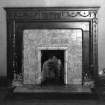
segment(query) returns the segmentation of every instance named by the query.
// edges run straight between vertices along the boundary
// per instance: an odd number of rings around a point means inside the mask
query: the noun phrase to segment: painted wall
[[[7,60],[6,52],[7,54],[6,45],[7,44],[6,37],[7,37],[6,34],[7,33],[6,26],[6,14],[4,10],[3,11],[3,7],[32,7],[30,6],[35,7],[40,7],[45,6],[43,7],[48,7],[52,6],[53,7],[58,6],[56,7],[60,6],[64,6],[62,7],[67,6],[67,7],[74,6],[100,6],[101,8],[99,9],[98,16],[99,20],[98,21],[98,53],[99,67],[99,71],[103,69],[104,67],[105,69],[105,30],[104,32],[105,28],[105,0],[0,0],[0,76],[6,76],[7,66],[7,62],[6,58]]]

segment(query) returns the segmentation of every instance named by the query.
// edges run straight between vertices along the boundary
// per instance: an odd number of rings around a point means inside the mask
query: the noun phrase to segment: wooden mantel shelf
[[[5,8],[5,9],[7,12],[7,18],[10,19],[21,19],[25,20],[25,18],[29,20],[65,20],[78,19],[82,20],[80,18],[84,19],[89,18],[95,18],[98,10],[100,8],[98,7],[23,7],[25,8],[21,7],[20,8],[18,7],[11,7],[13,8],[8,7],[10,8]]]

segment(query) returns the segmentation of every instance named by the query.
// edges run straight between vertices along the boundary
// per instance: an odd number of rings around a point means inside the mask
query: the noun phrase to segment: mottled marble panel
[[[24,72],[24,83],[27,84],[40,84],[41,82],[41,71],[39,69],[38,51],[38,47],[59,47],[57,48],[63,47],[67,47],[67,60],[66,58],[67,66],[67,71],[66,75],[67,79],[67,84],[72,84],[79,83],[80,85],[82,78],[82,31],[79,29],[36,29],[32,30],[24,30],[23,35],[23,43],[24,41],[23,47],[24,45],[23,53],[24,57],[23,62]]]

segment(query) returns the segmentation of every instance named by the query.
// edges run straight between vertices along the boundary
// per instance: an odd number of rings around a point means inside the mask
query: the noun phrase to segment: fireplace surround
[[[36,84],[41,84],[41,71],[42,73],[41,66],[42,66],[41,63],[42,62],[41,60],[43,56],[41,52],[46,50],[46,52],[43,52],[43,54],[46,53],[45,61],[51,58],[51,56],[55,56],[55,57],[63,62],[64,62],[64,82],[67,86],[67,84],[72,84],[76,82],[76,80],[79,80],[78,83],[81,84],[82,78],[82,31],[79,29],[42,29],[38,29],[33,30],[24,30],[23,39],[23,47],[24,45],[23,52],[23,59],[24,72],[23,70],[24,76],[24,83],[27,84],[31,84],[29,83]],[[33,79],[32,78],[36,77],[35,74],[39,74],[36,79],[37,80]],[[60,52],[64,50],[64,54]],[[64,60],[61,58],[64,57]],[[31,74],[29,72],[33,72]],[[28,76],[29,74],[31,75],[29,76]],[[33,73],[33,77],[32,76]]]
[[[7,13],[7,75],[10,85],[15,80],[19,81],[23,84],[35,84],[33,85],[41,84],[42,72],[41,74],[42,69],[42,65],[47,58],[42,57],[43,54],[45,54],[45,51],[49,51],[49,54],[51,50],[55,51],[59,50],[58,51],[62,50],[61,56],[63,55],[64,58],[62,62],[63,62],[64,72],[64,84],[68,85],[71,84],[79,84],[83,85],[85,80],[85,79],[93,81],[97,78],[98,72],[98,61],[97,28],[97,12],[99,7],[33,7],[15,8],[11,7],[13,8],[5,8],[5,9]],[[55,55],[58,57],[59,54],[55,53]],[[36,82],[35,78],[39,78]],[[73,75],[73,72],[77,72],[75,73]]]

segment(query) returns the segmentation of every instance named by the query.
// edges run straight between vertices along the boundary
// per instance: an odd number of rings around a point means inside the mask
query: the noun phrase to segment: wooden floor
[[[37,86],[29,85],[25,85],[20,87],[18,86],[12,91],[15,93],[91,93],[91,89],[88,87],[84,87],[80,85],[76,85],[62,86]]]
[[[60,93],[60,95],[53,95],[51,98],[51,95],[43,95],[41,98],[39,92],[36,96],[33,94],[25,93],[27,94],[22,93],[22,94],[20,93],[15,95],[12,93],[11,95],[11,90],[12,90],[10,87],[8,91],[8,87],[6,88],[3,87],[2,90],[0,86],[0,105],[105,105],[105,101],[102,101],[97,98],[93,97],[90,95],[87,96],[89,97],[82,95],[80,98],[80,95],[75,95],[75,97],[68,95],[64,95],[63,93],[62,97]]]

